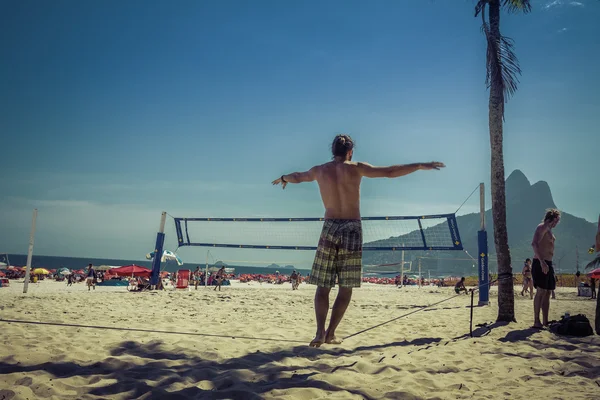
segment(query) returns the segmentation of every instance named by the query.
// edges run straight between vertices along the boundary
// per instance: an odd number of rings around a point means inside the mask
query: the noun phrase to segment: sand
[[[593,399],[600,393],[600,337],[570,338],[532,329],[532,301],[527,297],[515,296],[517,324],[493,325],[497,313],[496,288],[492,288],[491,306],[474,308],[474,325],[488,323],[492,328],[477,328],[475,338],[469,338],[469,296],[458,297],[345,340],[342,345],[325,345],[317,350],[306,346],[314,334],[313,287],[303,284],[294,292],[289,285],[234,284],[217,293],[210,288],[190,291],[129,293],[123,288],[102,288],[89,292],[83,283],[68,288],[65,283],[45,282],[30,285],[28,295],[22,295],[23,284],[12,280],[10,288],[0,288],[0,318],[55,323],[51,325],[0,322],[0,399],[129,399],[210,398],[345,399]],[[356,291],[337,336],[346,336],[454,295],[452,288],[412,287],[398,289],[392,286],[366,285]],[[551,319],[557,319],[565,312],[587,314],[593,324],[595,301],[577,297],[574,289],[560,289],[551,304]]]

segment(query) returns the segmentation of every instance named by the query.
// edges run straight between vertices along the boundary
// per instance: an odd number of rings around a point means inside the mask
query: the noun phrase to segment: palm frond
[[[529,0],[502,0],[502,7],[506,10],[511,13],[521,12],[526,13],[531,12],[532,8],[531,1]]]
[[[482,13],[485,7],[489,0],[479,0],[475,7],[475,15],[473,16],[477,17],[480,13]]]
[[[488,90],[493,81],[502,87],[503,99],[505,102],[516,92],[519,81],[517,76],[521,74],[521,69],[520,69],[517,57],[513,49],[514,43],[512,39],[501,35],[495,37],[491,34],[488,22],[484,21],[482,25],[482,30],[486,37],[487,43],[486,68],[486,83]]]

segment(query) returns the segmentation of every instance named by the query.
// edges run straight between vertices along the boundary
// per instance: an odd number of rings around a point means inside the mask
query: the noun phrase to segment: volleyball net
[[[322,227],[324,218],[174,218],[178,244],[179,247],[188,246],[251,249],[295,250],[316,250]],[[421,216],[396,216],[362,217],[363,251],[440,250],[463,250],[455,214],[440,214]]]

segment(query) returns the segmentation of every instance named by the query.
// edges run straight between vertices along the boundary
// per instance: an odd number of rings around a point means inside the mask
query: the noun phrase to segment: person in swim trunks
[[[529,291],[530,297],[533,300],[534,292],[532,274],[531,259],[527,258],[524,265],[522,272],[523,280],[523,288],[521,294],[523,297],[525,292]]]
[[[532,246],[534,253],[534,258],[532,264],[532,272],[533,284],[536,289],[534,301],[534,328],[541,329],[548,324],[548,319],[550,299],[551,294],[556,286],[555,275],[552,262],[556,239],[551,230],[557,226],[560,221],[561,215],[559,210],[555,209],[547,209],[543,221],[536,228],[532,242]],[[540,310],[542,311],[543,323],[540,320],[539,316]]]
[[[320,347],[323,343],[336,344],[342,343],[335,337],[335,332],[350,302],[353,288],[360,287],[362,278],[362,230],[360,210],[360,184],[363,177],[374,178],[393,178],[403,176],[419,170],[438,170],[446,165],[439,162],[421,163],[376,167],[364,162],[352,162],[354,142],[349,135],[340,134],[335,137],[331,147],[333,158],[331,162],[315,166],[305,172],[297,172],[282,176],[272,182],[273,186],[281,184],[284,190],[288,183],[294,184],[317,181],[325,210],[323,226],[308,283],[316,285],[315,302],[315,311],[317,328],[315,338],[310,342],[310,347]],[[325,326],[329,307],[329,294],[331,289],[338,280],[339,291],[333,306],[330,322],[326,331]]]
[[[460,294],[462,290],[463,292],[464,290],[465,294],[468,294],[468,292],[465,286],[465,277],[461,277],[461,280],[457,282],[454,288],[456,294]]]

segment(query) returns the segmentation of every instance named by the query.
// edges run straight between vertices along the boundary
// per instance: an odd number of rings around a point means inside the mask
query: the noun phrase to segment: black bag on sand
[[[553,323],[550,327],[551,331],[557,334],[569,336],[583,337],[595,334],[590,323],[590,322],[586,316],[582,314],[566,317],[563,316],[559,322]]]

